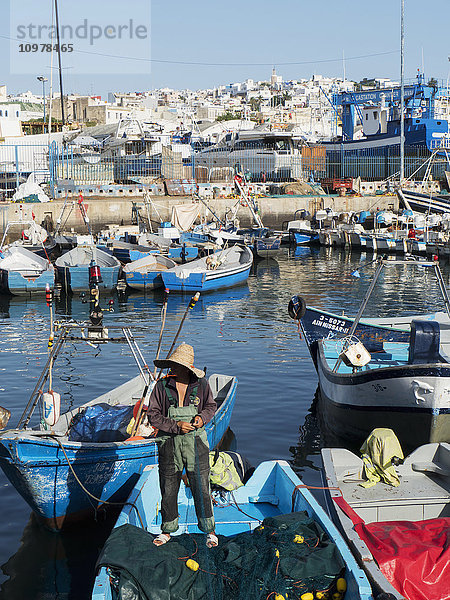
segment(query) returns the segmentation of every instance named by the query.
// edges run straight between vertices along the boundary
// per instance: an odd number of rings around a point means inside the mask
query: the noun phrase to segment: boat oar
[[[185,320],[190,309],[193,309],[200,296],[200,292],[196,292],[194,296],[193,295],[187,307],[180,324],[177,332],[170,348],[167,354],[166,359],[169,357],[173,349],[180,334]]]

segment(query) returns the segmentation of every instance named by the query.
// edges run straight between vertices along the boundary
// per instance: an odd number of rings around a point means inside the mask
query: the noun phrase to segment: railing
[[[21,183],[31,175],[36,182],[46,184],[48,193],[57,198],[56,187],[114,185],[149,184],[160,178],[182,180],[196,180],[197,184],[212,183],[224,183],[233,184],[235,173],[242,173],[249,182],[268,183],[287,182],[302,179],[307,181],[312,178],[317,181],[323,178],[360,178],[369,181],[384,180],[400,171],[400,152],[398,146],[388,148],[382,153],[376,149],[347,151],[343,145],[337,150],[326,152],[324,146],[303,147],[301,153],[273,152],[255,149],[250,153],[192,153],[183,158],[182,153],[169,150],[158,155],[148,157],[132,155],[117,156],[103,155],[96,152],[84,152],[54,142],[50,145],[0,145],[0,191],[3,196],[10,197]],[[415,147],[405,147],[405,177],[413,175],[416,180],[422,179],[427,169],[425,161],[431,155],[427,149]],[[442,178],[446,170],[450,170],[448,155],[443,151],[442,155],[437,156],[431,167],[431,174],[434,179]],[[189,151],[189,147],[182,148]]]

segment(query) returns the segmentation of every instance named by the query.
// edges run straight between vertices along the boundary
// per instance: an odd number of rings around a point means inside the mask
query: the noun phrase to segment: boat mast
[[[57,48],[59,68],[60,97],[61,107],[62,124],[64,127],[65,123],[64,98],[63,89],[62,69],[61,60],[60,34],[59,27],[58,1],[59,0],[55,0],[55,16],[56,26],[57,44]]]
[[[402,184],[404,179],[405,155],[404,157],[405,145],[404,114],[404,100],[405,102],[404,93],[404,0],[401,0],[401,58],[400,73],[401,81],[400,108],[401,112],[400,115],[400,187]]]

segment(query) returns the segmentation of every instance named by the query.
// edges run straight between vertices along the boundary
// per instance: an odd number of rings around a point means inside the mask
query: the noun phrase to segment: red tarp
[[[343,498],[333,498],[336,502],[353,521],[355,530],[368,547],[384,575],[397,590],[409,600],[450,600],[450,518],[439,518],[420,521],[394,521],[365,524]]]

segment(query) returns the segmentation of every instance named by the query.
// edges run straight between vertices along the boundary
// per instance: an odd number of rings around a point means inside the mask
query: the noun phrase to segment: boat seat
[[[264,503],[271,504],[277,506],[278,506],[279,502],[279,498],[277,496],[273,495],[260,495],[258,496],[249,496],[248,501],[249,499],[249,503],[255,504],[260,503]]]
[[[448,477],[450,474],[450,444],[441,442],[438,446],[433,456],[426,460],[419,460],[412,462],[411,467],[413,471],[427,472]]]
[[[427,364],[440,362],[440,330],[438,321],[425,321],[413,320],[411,323],[411,330],[409,350],[408,360],[408,364]]]
[[[382,352],[384,351],[383,346],[383,342],[381,341],[377,341],[369,339],[363,339],[362,342],[367,351],[371,354],[375,353]]]
[[[371,352],[372,358],[377,361],[392,361],[392,353],[387,352],[383,350],[379,351]]]
[[[430,462],[414,462],[410,465],[413,471],[423,472],[427,473],[428,472],[448,477],[450,474],[450,468],[447,466],[434,461]]]

